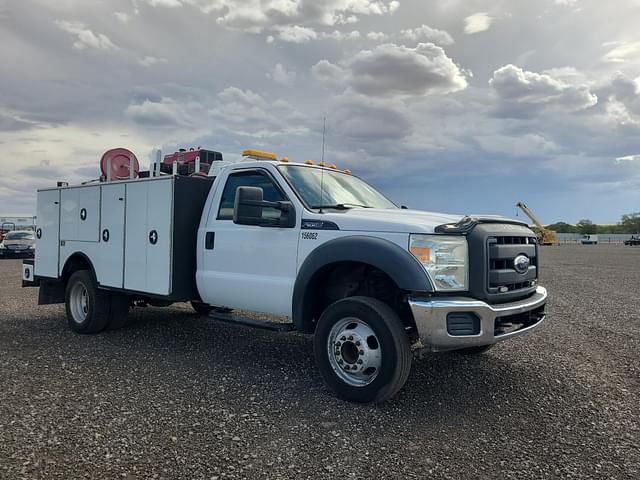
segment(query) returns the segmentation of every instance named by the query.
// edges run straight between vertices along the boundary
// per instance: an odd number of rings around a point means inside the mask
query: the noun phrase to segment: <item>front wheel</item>
[[[317,365],[324,380],[336,393],[340,398],[350,401],[364,403],[374,402],[379,403],[390,399],[404,386],[409,374],[412,358],[409,339],[397,314],[386,304],[376,299],[367,297],[350,297],[336,302],[329,306],[320,317],[314,337],[314,349]]]

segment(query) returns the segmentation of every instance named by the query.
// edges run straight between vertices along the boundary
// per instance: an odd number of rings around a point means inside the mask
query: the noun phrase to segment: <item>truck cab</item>
[[[449,215],[401,208],[357,176],[333,166],[277,160],[275,155],[246,150],[245,160],[216,170],[216,177],[182,179],[176,175],[100,185],[98,193],[40,192],[38,219],[44,225],[58,214],[64,226],[65,211],[83,212],[82,197],[103,198],[89,243],[63,239],[51,223],[47,229],[61,247],[37,248],[35,266],[26,262],[24,281],[39,281],[41,303],[66,302],[70,327],[80,333],[94,333],[122,323],[129,305],[146,301],[156,304],[190,300],[199,313],[209,314],[219,309],[258,312],[288,319],[285,329],[313,335],[315,359],[324,380],[342,399],[359,402],[381,402],[396,394],[408,378],[413,350],[456,351],[467,354],[483,353],[496,343],[528,332],[540,325],[545,317],[546,290],[538,285],[539,257],[537,237],[526,224],[501,217]],[[72,197],[72,205],[55,211],[49,202]],[[38,262],[48,265],[49,276],[42,275]],[[105,258],[122,258],[122,262],[109,263]],[[44,235],[39,225],[37,239]]]

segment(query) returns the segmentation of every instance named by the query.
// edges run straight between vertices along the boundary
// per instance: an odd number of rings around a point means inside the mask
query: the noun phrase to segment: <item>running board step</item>
[[[213,319],[224,322],[234,324],[260,329],[279,332],[289,332],[295,330],[293,323],[283,323],[277,322],[256,320],[256,319],[229,314],[214,312],[212,312],[208,315]]]

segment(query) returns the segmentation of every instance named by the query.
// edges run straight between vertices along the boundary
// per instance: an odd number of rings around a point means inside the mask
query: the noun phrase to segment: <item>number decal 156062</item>
[[[318,236],[318,233],[316,232],[302,232],[302,239],[305,240],[317,240]]]

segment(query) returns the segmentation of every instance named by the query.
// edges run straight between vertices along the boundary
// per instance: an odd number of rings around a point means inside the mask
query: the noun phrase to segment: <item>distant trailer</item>
[[[587,234],[582,237],[581,242],[582,244],[587,245],[597,245],[598,243],[598,235]]]

